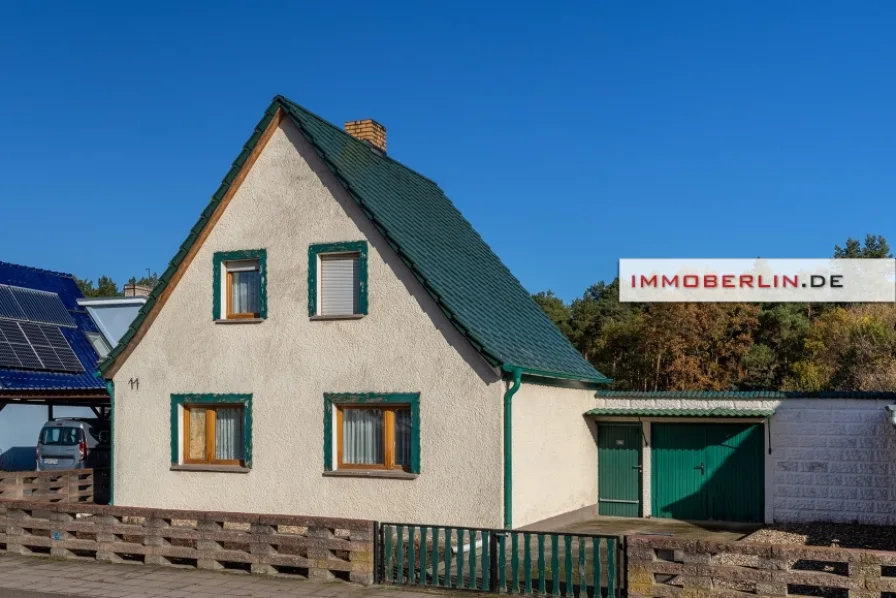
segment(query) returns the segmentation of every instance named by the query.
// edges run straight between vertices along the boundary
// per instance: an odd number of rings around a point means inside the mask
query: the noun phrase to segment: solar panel
[[[62,362],[56,354],[52,347],[38,345],[34,345],[33,348],[44,367],[44,369],[61,371],[65,369]]]
[[[24,313],[26,319],[31,321],[52,324],[69,327],[76,327],[75,322],[56,293],[35,290],[17,287],[7,287]]]
[[[21,367],[25,369],[43,370],[45,368],[30,344],[15,344],[9,343],[21,363]]]
[[[21,368],[21,363],[15,353],[10,344],[4,340],[0,340],[0,367],[7,367],[16,369]]]
[[[4,320],[0,319],[0,332],[4,335],[5,339],[8,343],[21,344],[28,344],[28,342],[20,328],[18,322],[10,320]]]
[[[11,290],[6,286],[0,286],[0,317],[23,320],[26,319],[25,314],[14,297]]]
[[[83,371],[83,366],[59,328],[42,324],[41,328],[49,344],[55,351],[60,360],[65,371]]]
[[[83,367],[58,326],[0,319],[0,367],[23,369],[68,372],[83,372]]]

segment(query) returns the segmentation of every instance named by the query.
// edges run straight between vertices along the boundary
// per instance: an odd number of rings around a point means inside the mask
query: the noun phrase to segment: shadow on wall
[[[757,424],[719,424],[707,425],[675,424],[665,427],[657,427],[654,434],[654,466],[657,471],[665,471],[673,474],[665,476],[663,485],[654,489],[654,516],[697,522],[761,523],[763,519],[764,503],[764,471],[762,426]]]
[[[32,471],[36,469],[36,463],[35,446],[18,446],[0,451],[0,470],[5,471]]]

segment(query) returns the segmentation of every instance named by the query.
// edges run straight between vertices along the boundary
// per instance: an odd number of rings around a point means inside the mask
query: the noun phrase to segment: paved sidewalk
[[[3,554],[0,558],[0,598],[230,598],[290,598],[436,598],[436,594],[417,592],[387,586],[367,587],[341,582],[318,583],[305,580],[152,566],[102,563],[87,561],[70,561]],[[464,593],[465,598],[469,598],[476,594]]]

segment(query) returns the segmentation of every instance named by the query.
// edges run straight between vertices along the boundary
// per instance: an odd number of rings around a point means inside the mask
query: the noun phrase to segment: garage
[[[664,423],[654,422],[651,426],[651,512],[653,517],[703,521],[759,522],[763,520],[764,494],[763,425],[755,423]]]

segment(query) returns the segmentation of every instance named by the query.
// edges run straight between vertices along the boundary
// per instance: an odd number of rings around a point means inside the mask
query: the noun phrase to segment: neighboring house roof
[[[748,409],[726,408],[597,408],[587,411],[584,415],[595,416],[627,416],[650,417],[760,417],[765,418],[773,416],[776,410],[770,409]]]
[[[0,262],[0,284],[56,293],[75,322],[77,328],[59,328],[85,370],[81,373],[57,373],[11,369],[0,369],[0,392],[5,393],[12,391],[50,392],[54,391],[93,390],[105,392],[105,383],[97,374],[97,355],[84,332],[99,332],[87,312],[79,307],[77,301],[82,295],[72,275],[4,262]]]
[[[146,302],[147,296],[139,296],[135,297],[103,297],[78,299],[78,305],[85,308],[111,348],[115,346],[126,332],[141,308]]]
[[[701,399],[706,400],[729,399],[774,399],[807,398],[853,399],[869,399],[892,400],[896,399],[896,391],[821,391],[817,392],[799,391],[637,391],[612,390],[597,390],[594,395],[599,398],[638,399]]]
[[[163,275],[140,314],[100,369],[106,371],[132,340],[163,293],[183,260],[204,229],[268,127],[280,110],[291,120],[437,303],[453,324],[488,361],[505,369],[518,368],[531,375],[596,383],[609,383],[570,343],[452,203],[437,184],[279,95],[274,100],[199,220]]]

